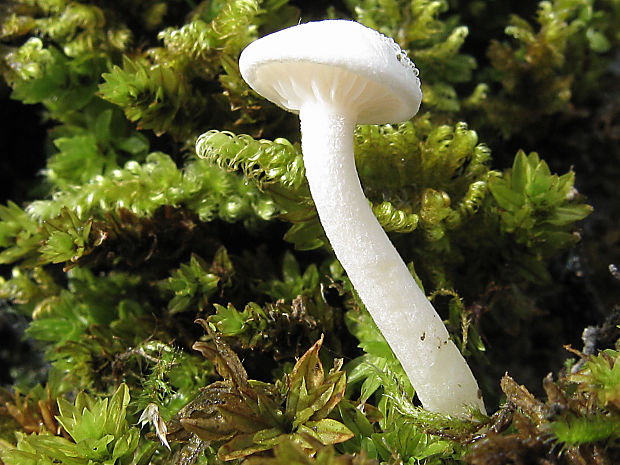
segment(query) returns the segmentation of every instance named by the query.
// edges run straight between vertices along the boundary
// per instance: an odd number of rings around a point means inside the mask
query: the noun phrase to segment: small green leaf
[[[216,314],[209,317],[208,321],[214,324],[220,333],[225,336],[235,336],[244,331],[244,326],[246,319],[243,313],[237,311],[235,307],[230,302],[226,308],[218,304],[213,304],[216,310]]]
[[[315,422],[310,421],[299,427],[297,431],[299,433],[306,433],[318,439],[325,445],[341,443],[350,439],[355,436],[352,431],[348,429],[345,425],[335,420],[327,418]]]
[[[105,422],[105,430],[116,437],[120,437],[127,429],[127,424],[125,419],[127,406],[130,400],[129,389],[127,385],[123,383],[117,389],[111,398],[106,412],[104,413],[105,417],[100,419]]]
[[[620,434],[620,417],[597,415],[599,416],[577,417],[570,418],[564,421],[556,421],[551,423],[551,429],[556,436],[558,441],[572,445],[579,445],[601,441],[611,437],[618,437]]]
[[[108,143],[110,136],[110,127],[112,119],[112,109],[108,109],[101,112],[98,116],[95,122],[94,129],[95,136],[97,141],[104,143]]]
[[[240,434],[222,445],[218,450],[218,458],[224,461],[228,461],[236,459],[240,459],[261,451],[270,449],[274,446],[268,445],[263,445],[255,443],[253,438],[254,434]]]
[[[523,151],[519,150],[513,162],[511,174],[511,183],[510,190],[517,192],[523,192],[530,179],[530,169],[527,157]]]
[[[553,215],[546,219],[547,223],[557,226],[566,226],[583,219],[592,213],[593,209],[590,205],[582,204],[576,204],[563,207],[558,207],[553,210]]]
[[[315,412],[311,418],[314,420],[322,419],[328,416],[331,412],[340,402],[344,397],[347,382],[346,379],[346,373],[341,371],[335,371],[325,380],[324,384],[330,387],[318,398],[317,402],[313,403],[311,406]]]
[[[608,51],[611,47],[611,43],[603,33],[592,28],[588,28],[586,32],[586,36],[591,50],[597,53],[604,53]]]
[[[493,182],[489,183],[489,189],[492,195],[500,207],[509,211],[514,211],[522,206],[524,202],[524,198],[522,194],[518,192],[515,192],[508,188],[505,181],[500,179],[495,179]]]
[[[343,423],[359,438],[370,437],[374,430],[372,425],[365,415],[349,401],[339,403],[338,410]]]
[[[284,255],[282,271],[284,280],[287,283],[293,283],[299,280],[301,276],[301,271],[298,263],[294,256],[290,251],[286,251]]]
[[[135,135],[121,139],[115,143],[118,148],[133,155],[143,154],[147,152],[149,148],[149,144],[148,139],[141,134],[135,134]]]
[[[284,236],[284,239],[289,242],[294,244],[297,250],[313,250],[320,247],[324,244],[322,228],[317,217],[311,221],[295,224],[288,230]]]
[[[133,453],[137,449],[140,438],[140,431],[136,428],[131,428],[124,434],[118,438],[116,440],[112,453],[112,457],[116,459],[122,458]]]
[[[281,437],[285,435],[281,428],[277,427],[273,427],[275,428],[264,429],[254,434],[253,440],[257,445],[273,447],[281,441]]]
[[[114,436],[110,435],[106,435],[98,439],[90,438],[86,438],[78,442],[76,448],[80,457],[95,461],[100,461],[106,458],[109,454],[108,445],[114,441]]]
[[[292,389],[303,384],[310,393],[315,390],[323,383],[324,377],[324,371],[318,355],[323,342],[323,334],[321,338],[310,348],[305,352],[295,365],[289,377],[289,387]]]

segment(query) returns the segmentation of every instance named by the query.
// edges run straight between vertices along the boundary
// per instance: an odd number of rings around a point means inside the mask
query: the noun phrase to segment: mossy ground
[[[619,0],[484,1],[356,0],[309,2],[279,0],[123,1],[10,0],[0,5],[0,186],[3,204],[0,208],[0,382],[0,458],[5,464],[63,463],[166,464],[171,463],[320,464],[614,464],[619,462],[620,386],[619,366],[620,260],[620,123]],[[236,62],[243,47],[260,36],[298,22],[330,17],[355,19],[396,39],[420,69],[424,95],[421,113],[403,125],[358,127],[354,146],[362,183],[375,213],[443,318],[480,382],[490,415],[467,422],[432,415],[420,408],[402,369],[362,306],[326,242],[305,181],[297,119],[260,98],[242,81]]]

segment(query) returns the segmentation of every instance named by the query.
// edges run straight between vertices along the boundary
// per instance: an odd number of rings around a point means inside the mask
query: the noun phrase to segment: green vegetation
[[[1,170],[8,181],[0,209],[0,334],[8,343],[0,352],[0,465],[70,464],[148,465],[237,464],[241,465],[518,464],[584,465],[620,463],[619,281],[608,271],[620,263],[618,182],[620,0],[530,0],[522,2],[438,0],[354,0],[308,3],[292,0],[109,0],[7,0],[0,5],[0,108],[18,109],[5,122]],[[244,47],[256,38],[312,18],[351,18],[393,37],[419,67],[424,96],[420,114],[404,124],[356,127],[355,154],[362,185],[375,213],[415,277],[438,310],[480,382],[490,415],[465,422],[423,411],[402,368],[358,298],[323,234],[306,181],[297,119],[256,95],[241,78],[236,60]],[[34,141],[31,127],[20,127],[20,114],[37,121]],[[583,349],[579,338],[590,325]]]

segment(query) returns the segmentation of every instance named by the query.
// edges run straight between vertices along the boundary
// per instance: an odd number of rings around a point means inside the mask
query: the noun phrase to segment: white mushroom
[[[356,22],[343,20],[328,20],[298,25],[266,36],[250,44],[241,55],[239,63],[242,76],[255,91],[285,109],[300,115],[303,157],[309,186],[322,225],[335,253],[360,297],[406,372],[424,407],[432,411],[462,417],[467,416],[470,408],[485,410],[477,383],[465,360],[451,339],[443,322],[415,281],[374,215],[362,190],[355,166],[353,145],[355,124],[397,123],[409,119],[418,111],[422,96],[417,69],[394,41]]]

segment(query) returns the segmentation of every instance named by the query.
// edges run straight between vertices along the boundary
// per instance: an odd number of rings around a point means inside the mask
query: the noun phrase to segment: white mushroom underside
[[[248,45],[240,55],[239,68],[242,76],[255,91],[280,105],[284,106],[272,87],[273,78],[278,79],[289,74],[296,80],[299,89],[310,78],[318,82],[330,76],[343,77],[343,83],[330,82],[336,86],[349,86],[348,81],[354,76],[361,76],[384,89],[375,94],[372,85],[368,97],[372,107],[369,111],[359,108],[361,117],[357,122],[361,124],[377,124],[401,122],[410,118],[417,112],[421,101],[421,90],[416,67],[394,40],[356,22],[345,20],[327,20],[305,23],[270,34]],[[393,94],[383,105],[376,103],[386,91]],[[285,108],[297,112],[300,107],[296,104]],[[343,88],[335,88],[335,94],[342,94]],[[337,70],[346,70],[348,74],[342,74]],[[333,75],[329,69],[336,71]]]
[[[261,94],[285,109],[297,114],[305,102],[320,102],[327,108],[345,109],[349,115],[357,115],[356,120],[358,124],[377,124],[391,121],[391,115],[404,106],[403,100],[393,90],[380,83],[342,68],[315,63],[294,63],[294,67],[290,62],[272,62],[261,65],[256,71],[257,82],[269,83],[268,87],[261,90]]]

